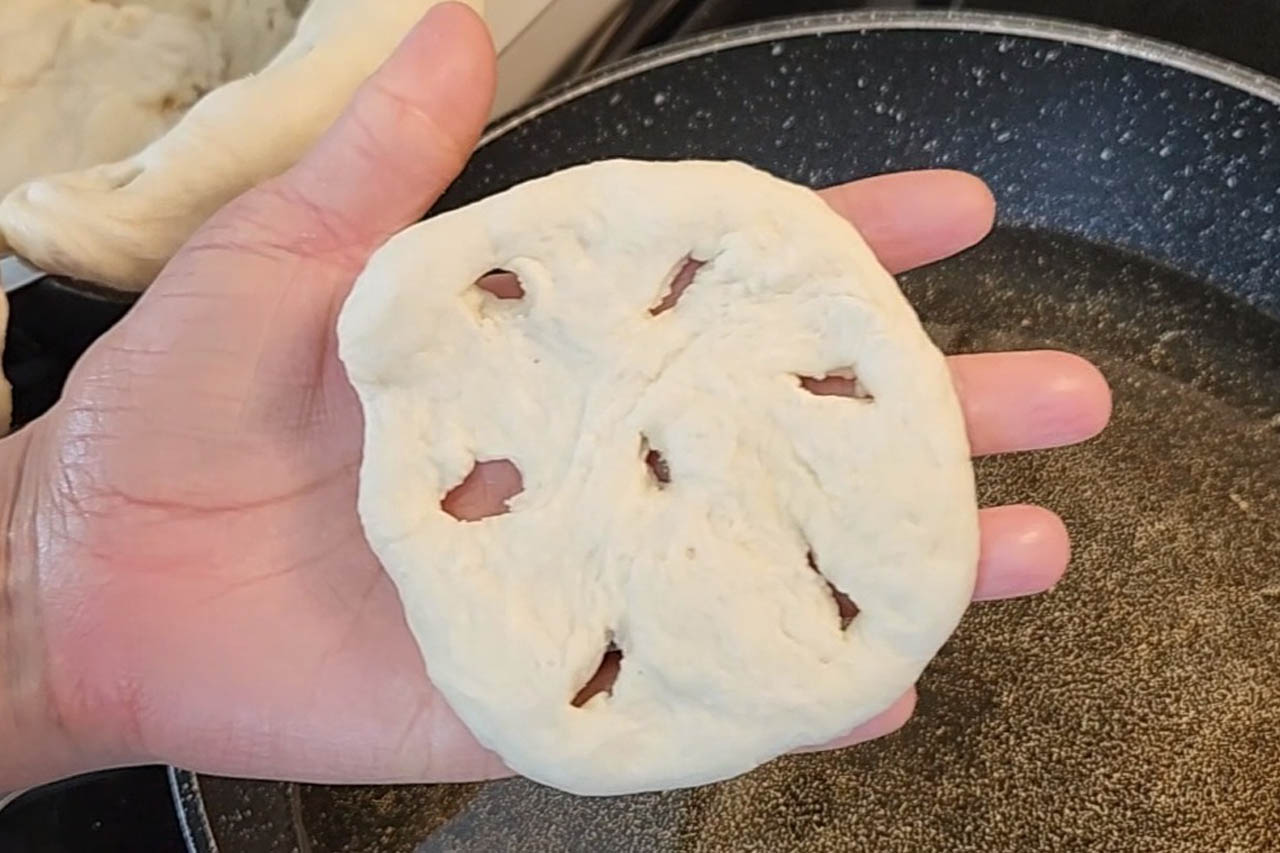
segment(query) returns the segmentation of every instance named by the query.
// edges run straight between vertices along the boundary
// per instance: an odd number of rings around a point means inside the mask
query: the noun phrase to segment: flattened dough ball
[[[365,410],[366,428],[358,507],[368,539],[396,585],[431,678],[477,738],[523,775],[573,793],[604,795],[688,786],[734,776],[795,747],[828,741],[876,715],[908,689],[956,625],[972,593],[978,549],[977,507],[965,428],[947,367],[898,288],[855,230],[813,193],[737,163],[608,161],[562,171],[406,229],[372,257],[344,307],[338,325],[340,355]],[[480,461],[507,460],[520,471],[523,488],[503,514],[466,522],[445,511],[441,501]],[[616,682],[579,706],[573,701],[612,648],[621,655]],[[494,267],[515,272],[521,285],[495,294],[475,283]]]
[[[168,130],[204,92],[260,69],[291,36],[297,19],[290,9],[298,0],[137,0],[109,3],[86,0],[4,0],[0,5],[0,187],[0,196],[27,180],[69,170],[81,169],[129,156]]]
[[[0,249],[7,245],[42,269],[127,290],[145,289],[175,252],[212,213],[245,190],[290,168],[336,119],[360,85],[385,60],[424,14],[441,0],[310,0],[290,40],[261,71],[235,79],[201,97],[170,130],[128,158],[78,170],[43,176],[15,187],[0,203]],[[216,5],[225,11],[244,11],[229,20],[245,30],[257,0],[223,0]],[[150,1],[156,6],[202,6],[195,0]],[[479,11],[483,0],[462,0]]]

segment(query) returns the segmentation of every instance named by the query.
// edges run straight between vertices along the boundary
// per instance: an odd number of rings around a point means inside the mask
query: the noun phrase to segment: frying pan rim
[[[206,808],[198,773],[173,766],[165,766],[171,797],[187,853],[218,853],[219,849]]]
[[[784,18],[711,32],[651,49],[550,90],[528,106],[492,123],[477,143],[477,150],[554,108],[611,84],[660,67],[720,51],[782,39],[859,31],[925,31],[973,33],[1039,39],[1098,49],[1170,67],[1208,79],[1280,105],[1280,81],[1262,72],[1179,45],[1122,31],[1042,16],[965,11],[882,10],[842,12]],[[218,847],[205,807],[198,773],[170,766],[167,770],[173,802],[189,853],[217,853]]]
[[[547,92],[530,105],[492,123],[477,143],[477,150],[554,108],[615,82],[658,68],[715,52],[782,39],[857,31],[945,31],[1041,39],[1102,50],[1162,65],[1200,76],[1280,105],[1280,80],[1248,67],[1197,50],[1116,29],[1078,23],[1045,16],[950,10],[876,10],[829,13],[785,18],[714,31],[644,51]]]

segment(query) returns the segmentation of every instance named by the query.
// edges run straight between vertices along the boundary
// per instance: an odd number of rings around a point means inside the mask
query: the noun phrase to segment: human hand
[[[418,217],[461,168],[483,125],[493,84],[492,55],[482,23],[459,6],[442,6],[431,12],[303,163],[230,204],[197,233],[125,319],[85,354],[52,412],[3,444],[5,464],[20,470],[9,513],[10,667],[26,683],[13,732],[0,720],[0,742],[57,741],[56,762],[31,751],[25,764],[0,768],[0,786],[38,781],[42,776],[120,763],[162,761],[213,773],[317,781],[366,782],[468,780],[507,773],[495,756],[479,746],[430,684],[392,585],[365,542],[355,508],[363,416],[336,357],[336,313],[366,259],[387,237]],[[1007,452],[1074,442],[1098,432],[1109,417],[1109,391],[1096,369],[1072,355],[1040,352],[956,357],[951,362],[975,453]],[[979,240],[991,227],[994,201],[979,180],[953,172],[920,172],[856,182],[824,191],[830,205],[857,225],[887,267],[896,272],[947,256]],[[1048,510],[1018,505],[984,510],[976,599],[1024,595],[1051,587],[1065,568],[1069,550],[1064,527]],[[454,512],[486,514],[509,489],[498,468],[452,497]],[[915,698],[911,694],[834,745],[885,735],[907,721]]]

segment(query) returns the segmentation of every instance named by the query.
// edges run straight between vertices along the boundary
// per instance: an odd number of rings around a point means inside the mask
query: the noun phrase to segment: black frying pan
[[[1048,346],[1080,351],[1102,365],[1117,393],[1115,423],[1103,438],[1084,447],[981,462],[978,471],[983,502],[1037,501],[1063,512],[1078,549],[1067,581],[1038,599],[977,606],[924,676],[917,718],[900,734],[846,752],[786,758],[742,778],[697,790],[615,799],[578,799],[519,780],[472,786],[344,788],[227,781],[174,771],[175,793],[194,848],[201,851],[625,851],[1067,850],[1256,851],[1280,849],[1280,177],[1280,84],[1198,55],[1101,31],[1024,19],[863,14],[752,28],[665,48],[562,91],[495,129],[440,208],[459,205],[556,168],[610,156],[740,158],[801,182],[820,186],[882,171],[941,165],[973,170],[991,182],[1001,206],[1001,225],[990,239],[967,255],[906,276],[903,285],[943,348],[951,352]]]

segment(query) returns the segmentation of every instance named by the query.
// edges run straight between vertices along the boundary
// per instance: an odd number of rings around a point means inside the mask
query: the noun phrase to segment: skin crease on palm
[[[183,249],[130,314],[81,359],[53,411],[0,445],[9,476],[8,631],[0,636],[0,790],[95,767],[160,760],[212,773],[339,782],[450,781],[506,775],[500,761],[476,743],[429,683],[392,586],[365,543],[355,509],[363,416],[336,356],[334,330],[338,309],[367,256],[390,234],[416,219],[459,171],[485,121],[495,74],[484,24],[462,6],[433,9],[304,162],[220,211]],[[1110,393],[1098,370],[1075,356],[1051,351],[961,356],[950,361],[976,455],[1024,450],[1077,442],[1098,433],[1109,417]],[[828,189],[824,198],[859,228],[886,266],[897,272],[946,257],[980,240],[991,228],[995,202],[980,180],[939,170],[879,177]],[[1051,511],[1029,505],[982,510],[982,550],[975,599],[1003,598],[1045,591],[1059,579],[1069,559],[1065,527]],[[452,510],[482,514],[499,511],[513,472],[484,469],[450,497]],[[882,736],[906,723],[915,696],[911,694],[830,747]]]

